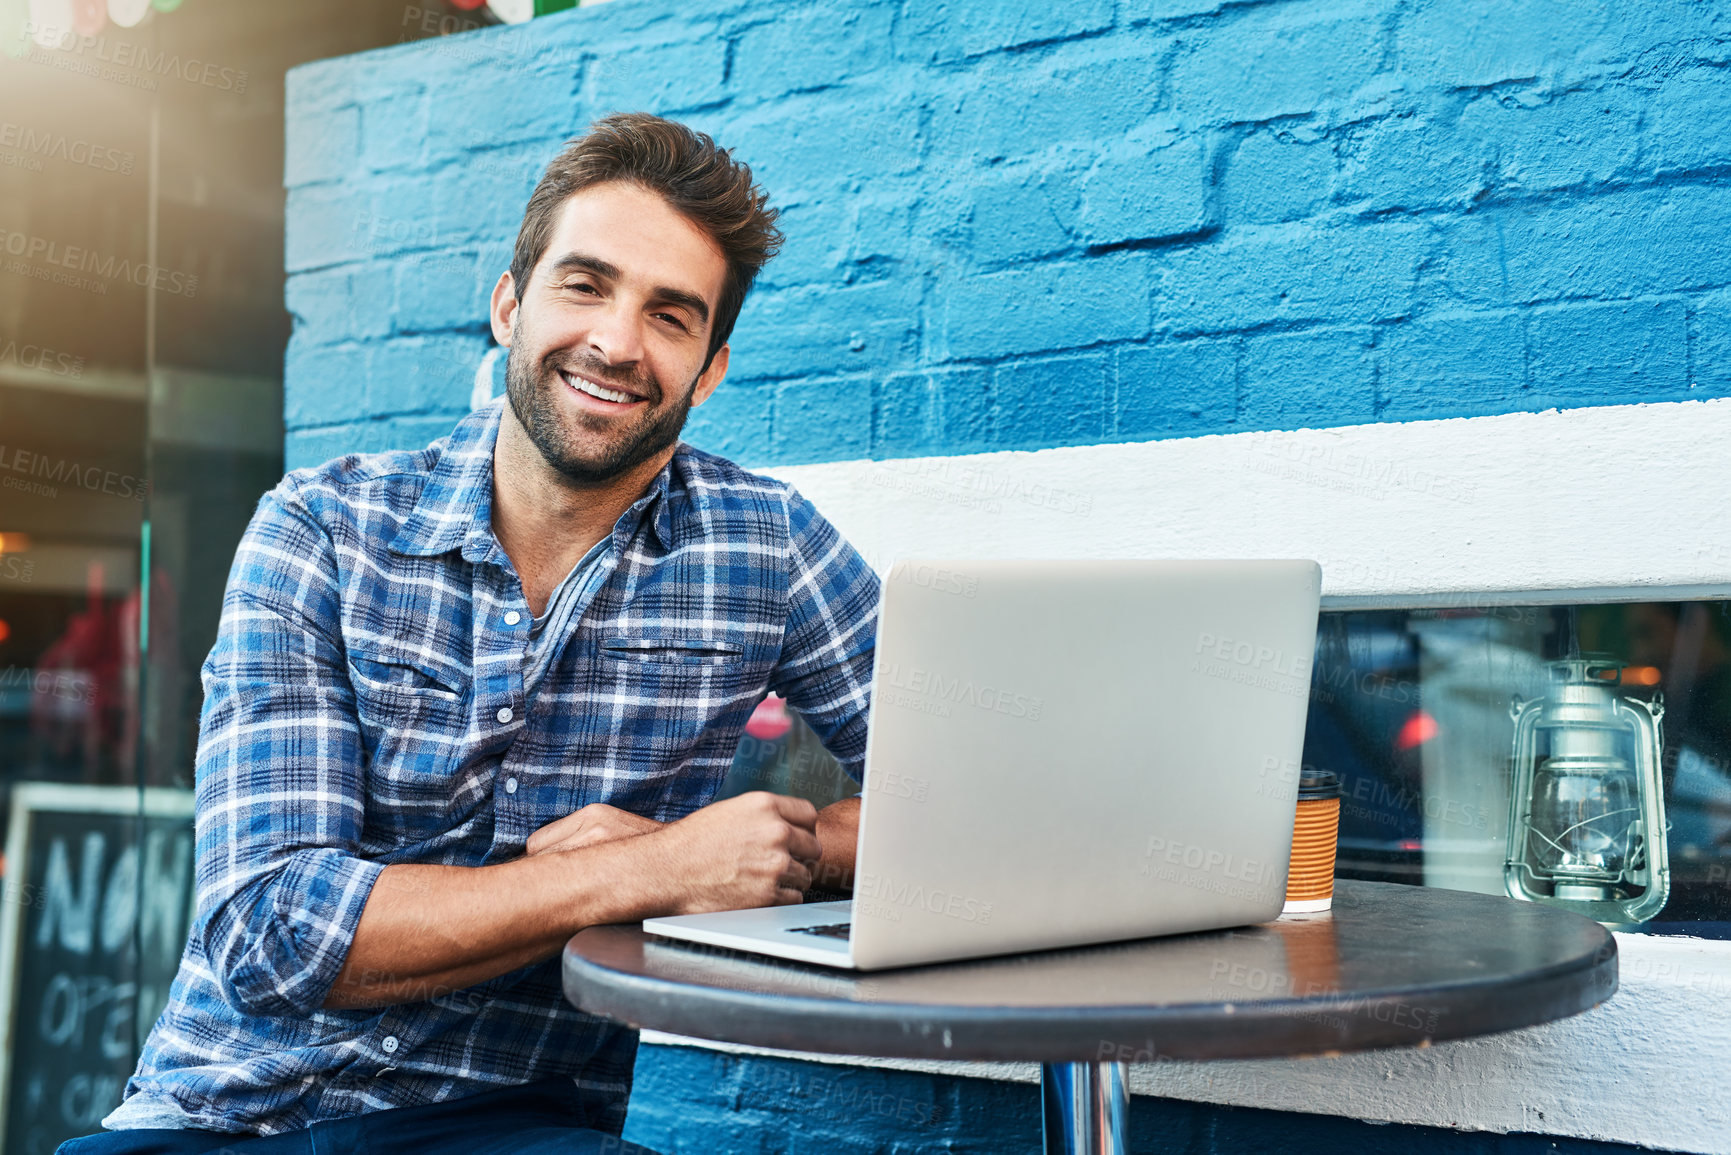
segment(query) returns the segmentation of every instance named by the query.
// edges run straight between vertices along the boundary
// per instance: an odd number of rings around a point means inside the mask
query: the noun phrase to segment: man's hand
[[[816,831],[824,854],[812,873],[814,886],[833,891],[848,891],[853,888],[861,799],[849,796],[819,811]]]
[[[603,842],[649,833],[662,829],[664,824],[643,816],[602,803],[593,803],[538,829],[527,840],[525,850],[528,855],[573,850]]]
[[[812,881],[811,868],[822,854],[816,834],[817,810],[809,801],[789,796],[754,791],[704,807],[648,836],[665,855],[670,913],[687,914],[800,903]]]

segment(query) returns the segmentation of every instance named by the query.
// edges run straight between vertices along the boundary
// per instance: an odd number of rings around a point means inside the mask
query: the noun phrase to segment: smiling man
[[[782,238],[749,170],[703,135],[654,116],[627,113],[601,120],[551,162],[528,204],[511,265],[492,293],[492,332],[508,348],[507,397],[474,412],[426,450],[347,457],[291,473],[261,501],[233,563],[217,642],[206,662],[197,776],[197,912],[176,982],[106,1133],[68,1142],[65,1153],[619,1151],[637,1034],[576,1011],[562,998],[557,953],[570,935],[590,924],[800,901],[816,870],[843,879],[852,869],[858,800],[816,812],[807,801],[759,792],[714,802],[749,714],[769,689],[788,699],[857,780],[862,766],[878,583],[864,561],[794,489],[679,442],[686,416],[723,382],[738,308]]]

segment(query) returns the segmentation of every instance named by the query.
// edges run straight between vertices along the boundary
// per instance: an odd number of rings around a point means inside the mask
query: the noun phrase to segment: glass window
[[[283,72],[296,63],[392,43],[404,34],[404,6],[320,0],[300,5],[158,5],[134,27],[100,29],[108,69],[77,68],[77,39],[26,46],[15,23],[0,38],[0,105],[8,122],[0,151],[0,237],[11,245],[0,279],[0,827],[0,1039],[0,1152],[48,1155],[66,1138],[92,1133],[115,1104],[162,1004],[186,938],[192,893],[192,789],[201,697],[199,670],[212,644],[233,551],[259,497],[283,476],[281,362],[290,324],[283,300]],[[208,61],[203,78],[154,73],[128,63],[142,58]],[[80,19],[104,20],[99,4],[80,6]]]
[[[1473,597],[1469,606],[1324,611],[1320,617],[1303,764],[1339,773],[1343,791],[1337,872],[1339,876],[1505,894],[1518,704],[1542,704],[1557,692],[1557,665],[1571,654],[1589,655],[1605,686],[1600,697],[1658,706],[1656,761],[1663,785],[1670,892],[1658,914],[1623,930],[1731,938],[1731,601],[1635,602],[1566,605],[1490,603]],[[755,715],[728,777],[725,794],[765,788],[805,796],[821,807],[856,790],[807,727],[772,697]],[[1632,763],[1631,739],[1617,737],[1615,754]],[[1541,762],[1549,750],[1539,747],[1530,761]]]
[[[1670,882],[1668,899],[1657,915],[1630,930],[1731,938],[1731,601],[1689,601],[1328,611],[1320,619],[1304,763],[1341,774],[1343,794],[1338,872],[1341,876],[1504,893],[1512,785],[1516,781],[1514,704],[1555,696],[1558,663],[1572,654],[1596,656],[1616,697],[1659,706],[1657,763],[1662,776]]]

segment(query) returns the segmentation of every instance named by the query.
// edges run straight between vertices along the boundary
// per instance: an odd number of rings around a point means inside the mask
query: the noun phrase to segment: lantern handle
[[[1665,713],[1665,708],[1662,692],[1656,692],[1651,700],[1629,697],[1620,697],[1620,701],[1627,705],[1640,707],[1647,711],[1649,716],[1656,721],[1662,719]]]

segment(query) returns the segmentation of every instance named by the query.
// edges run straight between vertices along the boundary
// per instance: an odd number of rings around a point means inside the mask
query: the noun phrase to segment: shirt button
[[[518,784],[516,777],[509,777],[505,784],[506,793],[513,794],[517,791]]]
[[[503,707],[498,710],[496,716],[498,721],[503,724],[511,722],[514,716],[513,710],[509,707]]]
[[[507,625],[514,626],[521,621],[521,616],[519,612],[514,610],[507,612],[504,616],[504,620]]]
[[[387,1053],[394,1053],[398,1050],[399,1043],[398,1039],[394,1036],[387,1036],[382,1040],[381,1049]]]

